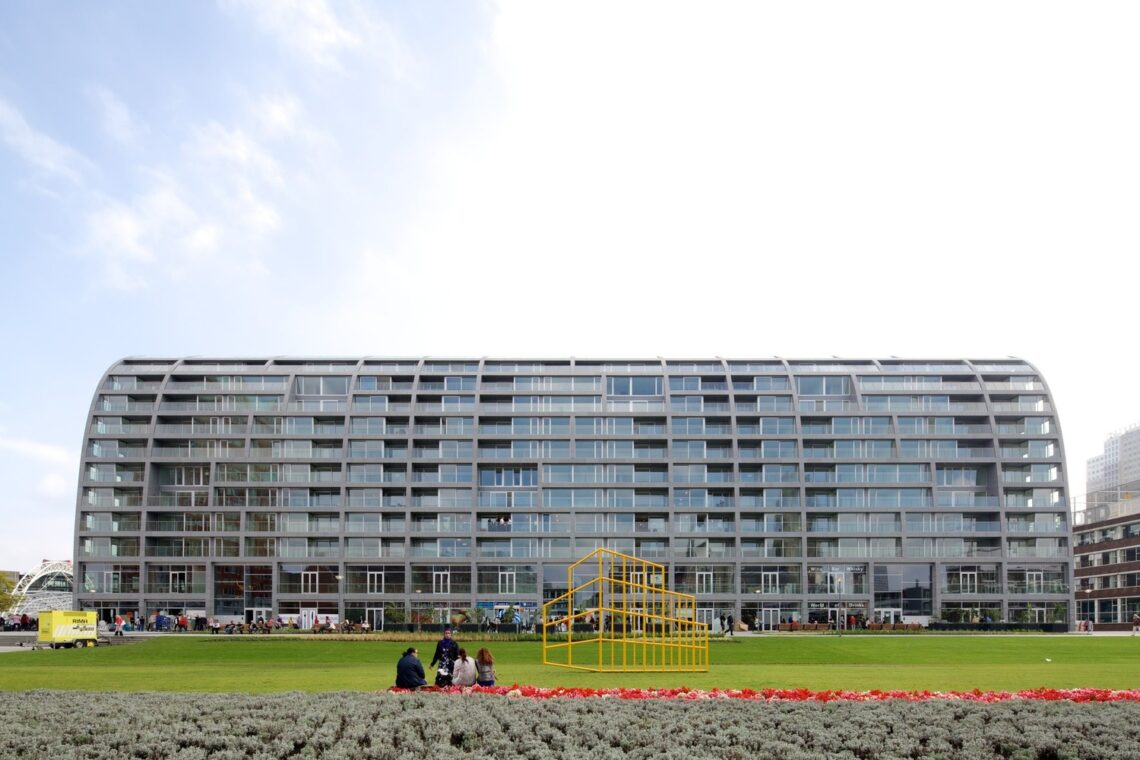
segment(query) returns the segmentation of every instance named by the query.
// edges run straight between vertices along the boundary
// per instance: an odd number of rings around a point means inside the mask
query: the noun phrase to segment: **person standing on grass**
[[[478,652],[475,659],[475,664],[477,676],[476,681],[477,685],[484,687],[490,687],[495,685],[495,674],[492,655],[487,648],[481,648]]]
[[[1140,628],[1140,612],[1136,612],[1132,617],[1132,634],[1134,637]]]
[[[727,634],[730,636],[734,635],[733,633],[734,623],[735,623],[733,615],[729,614],[726,619],[727,627]]]
[[[449,686],[452,682],[452,671],[459,652],[458,644],[452,637],[452,632],[450,628],[445,628],[442,639],[437,644],[435,652],[428,667],[435,667],[439,663],[435,679],[435,686]]]
[[[418,650],[413,647],[409,647],[398,662],[395,685],[399,688],[416,689],[427,685],[423,666],[418,657]]]

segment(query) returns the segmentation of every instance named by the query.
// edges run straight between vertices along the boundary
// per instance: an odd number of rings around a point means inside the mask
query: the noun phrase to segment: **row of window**
[[[345,494],[340,487],[214,487],[212,507],[316,507],[425,508],[518,507],[666,507],[670,504],[669,491],[663,488],[545,488],[541,490],[497,490],[474,492],[469,488],[413,488],[410,498],[402,485],[394,488],[348,488]],[[735,488],[672,488],[673,506],[729,508],[742,507],[784,508],[815,507],[863,508],[998,507],[1000,499],[970,490],[935,490],[928,488],[839,487],[802,489],[798,487],[764,488],[735,494]],[[90,507],[210,507],[210,490],[174,490],[144,499],[141,489],[107,488],[84,488],[82,503]],[[1006,506],[1042,509],[1062,509],[1066,506],[1059,489],[1006,489],[1004,493]]]
[[[514,459],[700,459],[760,458],[797,459],[800,448],[795,440],[771,440],[741,443],[736,453],[731,443],[699,440],[653,441],[625,440],[545,440],[483,441],[451,440],[412,443],[377,440],[349,440],[347,459],[471,459],[475,457]],[[233,439],[193,439],[189,440],[156,440],[149,451],[154,458],[289,458],[344,459],[346,452],[339,441],[299,440],[253,440],[247,450],[244,441]],[[867,440],[803,441],[804,459],[974,458],[994,458],[995,450],[987,444],[969,444],[952,440],[903,440]],[[146,458],[148,450],[145,444],[111,439],[95,439],[88,448],[90,458]],[[1004,459],[1043,459],[1057,456],[1056,443],[1044,440],[1003,445],[996,452]]]
[[[245,516],[245,530],[252,532],[319,533],[360,532],[402,534],[410,527],[411,533],[436,532],[471,532],[473,525],[477,531],[522,533],[537,532],[667,532],[670,521],[670,514],[597,512],[579,513],[531,513],[511,512],[494,514],[438,513],[413,514],[409,522],[403,514],[361,513],[333,513],[251,512]],[[782,513],[739,514],[739,528],[744,532],[798,532],[805,527],[808,533],[897,533],[903,531],[904,516],[896,512],[820,513],[808,514],[803,522],[799,512]],[[145,523],[146,532],[241,532],[243,514],[235,512],[203,512],[173,513],[153,512],[148,514]],[[909,513],[905,515],[906,532],[997,532],[1002,529],[999,513]],[[140,513],[83,512],[80,529],[90,533],[138,532],[143,524]],[[735,532],[738,520],[733,513],[673,513],[672,524],[676,531]],[[1023,533],[1065,532],[1068,523],[1063,514],[1006,516],[1007,531]]]
[[[567,586],[565,566],[538,568],[532,565],[486,565],[475,569],[445,565],[411,566],[347,566],[342,574],[338,566],[302,565],[278,567],[275,586],[278,594],[345,594],[472,593],[472,578],[476,580],[475,593],[531,593],[559,591]],[[691,566],[673,568],[671,588],[683,593],[784,595],[807,594],[869,594],[867,566],[821,565],[744,565],[737,574],[732,568]],[[145,578],[136,566],[87,564],[80,569],[84,593],[205,593],[208,583],[207,568],[201,565],[148,565]],[[1068,593],[1063,567],[1008,568],[1003,576],[998,566],[941,566],[938,589],[944,595],[1011,594],[1046,594]],[[930,595],[932,567],[919,565],[902,567],[877,565],[872,577],[874,593],[905,592],[912,597],[916,591]],[[241,597],[249,585],[267,594],[272,591],[273,568],[215,567],[214,594],[217,599]],[[648,579],[634,572],[627,578],[631,587],[645,582],[662,583],[660,578]]]
[[[507,557],[520,558],[566,558],[582,556],[600,547],[649,559],[685,557],[710,557],[714,558],[757,557],[912,558],[963,557],[1056,558],[1068,556],[1067,539],[1054,537],[1011,539],[955,537],[903,538],[775,538],[741,539],[729,538],[675,538],[671,539],[599,538],[411,538],[407,548],[403,537],[320,538],[290,537],[200,538],[178,536],[145,538],[80,537],[79,550],[80,557],[230,557],[335,558],[344,557],[481,558]]]
[[[154,428],[154,435],[191,434],[237,435],[251,432],[257,435],[344,435],[346,430],[352,435],[471,435],[475,433],[494,435],[663,435],[671,428],[665,418],[600,417],[482,417],[477,426],[473,417],[416,417],[415,425],[409,425],[408,418],[368,417],[351,417],[346,426],[345,417],[254,417],[252,426],[248,425],[246,417],[160,417]],[[797,433],[796,416],[747,418],[737,416],[735,426],[728,417],[672,418],[672,431],[698,429],[711,434],[768,435],[793,435]],[[987,417],[920,417],[898,416],[897,433],[909,435],[991,435],[995,432]],[[887,435],[895,431],[891,416],[855,417],[822,417],[802,416],[798,427],[803,434],[836,435]],[[122,434],[147,435],[150,431],[150,417],[95,416],[92,432],[102,435]],[[999,418],[996,432],[1000,435],[1047,435],[1053,432],[1052,418],[1047,417]]]

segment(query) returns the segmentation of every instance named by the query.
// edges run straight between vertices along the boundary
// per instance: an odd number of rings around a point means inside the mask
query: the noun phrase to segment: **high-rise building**
[[[1036,369],[1022,360],[808,360],[368,359],[124,359],[110,368],[95,391],[86,431],[76,517],[76,608],[100,610],[103,616],[163,613],[246,621],[260,617],[366,619],[375,627],[502,616],[532,621],[542,602],[567,591],[567,566],[602,546],[666,565],[671,588],[698,596],[700,617],[715,623],[723,612],[763,630],[787,621],[844,623],[851,618],[886,621],[971,620],[1067,622],[1071,613],[1069,522],[1062,440],[1047,387]]]
[[[1086,494],[1088,502],[1099,503],[1119,500],[1118,492],[1123,485],[1140,482],[1140,422],[1110,434],[1105,440],[1102,454],[1089,458],[1086,465]]]
[[[1133,615],[1140,614],[1140,512],[1140,424],[1135,424],[1111,434],[1105,439],[1103,453],[1087,460],[1086,498],[1074,516],[1074,571],[1076,586],[1076,619],[1100,630],[1125,630],[1131,628]]]

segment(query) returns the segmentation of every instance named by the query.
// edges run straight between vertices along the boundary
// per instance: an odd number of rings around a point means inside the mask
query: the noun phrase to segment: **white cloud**
[[[151,186],[141,194],[125,202],[115,199],[103,199],[87,216],[86,250],[102,262],[106,283],[121,290],[132,290],[146,286],[152,273],[152,266],[158,264],[168,273],[176,274],[189,254],[198,255],[213,248],[217,241],[218,233],[211,223],[203,219],[184,197],[185,192],[173,178],[159,174],[150,174]]]
[[[107,135],[117,142],[125,146],[131,146],[135,144],[146,129],[136,123],[128,107],[109,88],[98,86],[88,87],[87,93],[88,97],[99,108],[102,125]]]
[[[38,487],[38,492],[45,497],[55,499],[64,497],[75,492],[75,486],[74,477],[70,478],[58,473],[49,473],[40,479]]]
[[[51,464],[69,464],[77,462],[78,458],[75,452],[59,446],[26,439],[15,438],[8,436],[0,436],[0,450],[22,457]]]
[[[265,96],[258,99],[253,108],[253,117],[259,124],[263,133],[270,136],[288,136],[296,133],[300,127],[302,105],[296,97],[287,95]]]
[[[80,153],[32,127],[16,107],[0,97],[0,141],[6,144],[26,162],[48,174],[64,178],[77,185],[84,185],[84,174],[90,169],[90,164]]]
[[[242,128],[228,128],[213,120],[202,127],[195,130],[185,147],[192,162],[202,162],[222,168],[226,173],[239,173],[275,186],[282,185],[281,171],[277,161]]]
[[[207,261],[236,273],[260,266],[261,245],[282,223],[277,201],[290,190],[286,182],[286,168],[247,128],[211,121],[190,129],[174,164],[162,170],[142,168],[145,186],[134,198],[98,198],[87,217],[84,250],[102,262],[105,283],[122,291],[146,287],[156,275],[181,279]],[[275,128],[291,130],[299,135],[311,133],[298,114],[299,108],[285,99],[270,109]],[[227,253],[221,260],[214,254]],[[301,170],[291,166],[290,173]]]
[[[280,44],[292,53],[320,67],[335,70],[342,70],[340,58],[344,53],[357,49],[363,44],[358,35],[346,28],[332,8],[323,0],[277,0],[270,2],[263,0],[231,0],[223,5],[241,8],[250,13],[261,28],[276,38]]]
[[[414,69],[414,58],[409,48],[391,25],[369,5],[355,0],[331,5],[325,0],[222,0],[222,6],[247,12],[264,32],[270,35],[297,60],[323,70],[343,74],[348,72],[347,60],[351,58],[379,63],[386,78],[403,83],[411,82]]]

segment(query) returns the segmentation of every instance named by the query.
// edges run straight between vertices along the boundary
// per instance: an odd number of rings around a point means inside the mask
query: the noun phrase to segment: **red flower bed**
[[[516,684],[511,686],[477,687],[469,689],[429,687],[419,690],[460,694],[471,693],[540,699],[567,698],[610,698],[628,700],[657,699],[691,700],[724,699],[763,701],[825,702],[838,701],[868,702],[894,700],[913,702],[932,700],[955,700],[984,703],[992,703],[1021,700],[1088,702],[1140,702],[1140,689],[1118,690],[1088,688],[1072,689],[1041,688],[1014,692],[985,692],[978,690],[968,692],[890,691],[875,690],[864,692],[838,690],[812,691],[805,689],[715,689],[710,691],[690,689],[683,687],[668,689],[606,689],[520,686]]]

